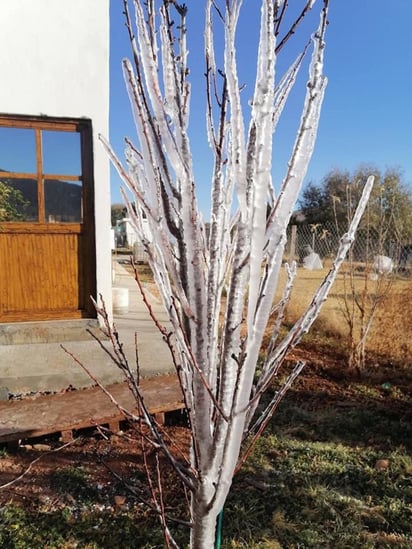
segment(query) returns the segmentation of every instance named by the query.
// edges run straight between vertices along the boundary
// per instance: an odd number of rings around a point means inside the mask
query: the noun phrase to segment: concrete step
[[[70,320],[0,324],[0,399],[1,391],[6,397],[10,393],[28,394],[34,392],[61,391],[69,387],[81,388],[92,386],[95,382],[83,370],[76,360],[82,363],[104,385],[123,381],[123,375],[110,357],[86,330],[91,330],[110,351],[110,342],[103,338],[95,319],[82,319],[77,321]],[[129,304],[126,312],[114,316],[114,323],[130,365],[135,368],[137,341],[140,372],[143,377],[149,377],[174,371],[172,358],[162,335],[154,324],[142,300],[135,281],[122,266],[116,264],[116,286],[129,289]],[[168,326],[168,316],[159,302],[153,297],[151,305],[158,321],[164,326]],[[73,357],[68,354],[61,348],[62,343],[72,353]]]
[[[90,340],[90,334],[86,331],[89,330],[97,335],[101,334],[97,319],[81,319],[77,320],[59,320],[35,322],[0,323],[0,345],[14,345],[46,343],[73,341],[81,341]]]

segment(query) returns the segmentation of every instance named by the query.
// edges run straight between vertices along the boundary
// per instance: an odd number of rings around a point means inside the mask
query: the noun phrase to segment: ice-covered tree
[[[310,41],[283,75],[276,72],[279,51],[286,45],[305,16],[317,5],[315,0],[306,1],[294,16],[287,0],[261,0],[255,86],[247,109],[243,101],[236,56],[237,26],[242,6],[242,0],[205,0],[192,7],[198,12],[204,8],[205,95],[207,135],[214,159],[211,175],[211,205],[208,232],[199,209],[192,154],[188,135],[191,92],[188,47],[187,6],[174,0],[134,0],[134,18],[123,0],[134,61],[124,60],[123,67],[138,137],[137,145],[127,139],[125,168],[105,143],[128,192],[123,192],[132,219],[145,246],[171,327],[163,330],[168,341],[184,395],[191,431],[191,451],[188,463],[175,462],[152,418],[145,413],[144,402],[139,401],[145,419],[151,430],[155,446],[167,452],[181,481],[190,492],[191,548],[213,548],[217,517],[224,505],[234,476],[273,414],[284,393],[304,367],[298,362],[284,385],[262,411],[258,406],[261,398],[278,373],[288,351],[295,346],[314,321],[350,245],[373,181],[369,179],[352,224],[342,239],[339,252],[331,270],[302,317],[285,337],[280,335],[279,327],[297,267],[285,265],[289,277],[280,303],[274,303],[286,238],[286,229],[302,185],[313,150],[326,83],[323,68],[328,0],[319,5],[320,22]],[[284,106],[309,51],[311,58],[300,122],[282,182],[276,190],[272,182],[273,137]],[[160,502],[158,507],[168,544],[175,547]],[[263,347],[263,336],[268,327],[272,330],[269,344]],[[140,399],[138,384],[128,375],[136,397]]]

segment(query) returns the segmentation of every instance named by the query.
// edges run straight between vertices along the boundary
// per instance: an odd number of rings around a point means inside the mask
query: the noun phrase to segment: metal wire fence
[[[287,233],[287,244],[285,252],[285,260],[295,260],[302,265],[309,256],[316,261],[312,265],[319,265],[318,259],[324,263],[335,258],[341,238],[346,231],[346,227],[340,227],[333,223],[317,224],[301,224],[289,225]],[[373,265],[378,257],[390,259],[391,270],[404,272],[412,275],[412,241],[406,242],[399,240],[394,233],[387,231],[383,232],[370,227],[360,227],[357,232],[356,238],[351,250],[351,256],[353,261],[360,263]],[[141,242],[137,240],[130,249],[136,263],[147,263],[147,255]]]
[[[296,259],[301,265],[310,254],[317,254],[322,261],[334,258],[338,249],[341,237],[345,234],[347,228],[341,227],[333,223],[325,224],[308,224],[290,225],[288,229],[288,239],[285,254],[288,260]],[[412,242],[401,242],[394,232],[387,231],[383,232],[378,229],[367,227],[360,227],[351,250],[352,259],[357,262],[373,264],[378,256],[390,258],[394,270],[412,270]]]

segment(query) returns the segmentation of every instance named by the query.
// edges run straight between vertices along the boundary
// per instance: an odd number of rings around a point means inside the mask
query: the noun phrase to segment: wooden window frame
[[[25,225],[36,226],[40,232],[46,231],[53,224],[53,232],[80,231],[82,226],[93,217],[94,192],[93,169],[92,136],[92,128],[90,119],[84,119],[26,116],[22,115],[0,114],[0,127],[28,129],[33,129],[35,133],[36,173],[27,173],[0,171],[0,180],[5,177],[19,179],[25,179],[29,178],[37,181],[38,216],[37,220],[23,221],[1,221],[2,226],[12,228],[24,230]],[[45,130],[80,134],[80,151],[81,173],[77,175],[43,173],[43,162],[41,132]],[[45,209],[45,194],[44,183],[45,179],[58,179],[66,181],[77,181],[82,183],[82,218],[80,222],[50,222],[46,220]]]

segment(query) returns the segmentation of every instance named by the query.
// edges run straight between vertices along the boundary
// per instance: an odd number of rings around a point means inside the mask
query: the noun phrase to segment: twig
[[[14,484],[20,480],[31,470],[32,466],[46,456],[59,451],[78,441],[79,437],[66,443],[59,447],[45,453],[40,456],[32,461],[24,472],[17,477],[13,480],[0,486],[0,489],[2,489],[10,486]]]
[[[156,465],[156,470],[157,486],[159,497],[159,501],[158,505],[159,511],[159,515],[163,531],[164,538],[168,549],[172,546],[176,549],[178,547],[172,536],[168,527],[165,512],[163,495],[161,474],[160,467],[159,457],[157,451],[155,455]]]
[[[313,6],[314,2],[313,0],[308,0],[300,15],[297,17],[285,35],[281,40],[277,46],[275,52],[279,53],[284,46],[294,33],[295,33],[296,29]],[[283,18],[284,13],[282,13],[281,18]],[[277,28],[277,33],[279,32],[279,28]]]
[[[193,490],[193,480],[188,476],[186,476],[167,447],[167,446],[157,426],[156,422],[149,412],[146,406],[142,395],[138,387],[134,386],[137,391],[136,400],[139,407],[139,411],[142,411],[145,422],[151,431],[156,440],[156,441],[150,441],[154,447],[161,447],[163,451],[168,458],[181,480],[186,483],[189,489]],[[61,344],[61,348],[72,358],[99,387],[121,413],[121,414],[135,422],[138,421],[141,416],[137,416],[120,404],[106,388],[76,356]]]
[[[296,379],[300,374],[306,364],[304,361],[298,361],[289,377],[278,392],[277,392],[259,418],[249,431],[250,436],[255,431],[250,442],[240,458],[234,473],[238,472],[250,454],[275,412],[281,401]]]
[[[125,488],[135,497],[142,503],[146,505],[149,509],[157,513],[158,511],[154,505],[144,498],[114,470],[103,460],[101,458],[100,461],[116,479],[120,481]],[[166,516],[168,520],[187,527],[191,527],[192,526],[191,522],[186,521],[167,515]]]

